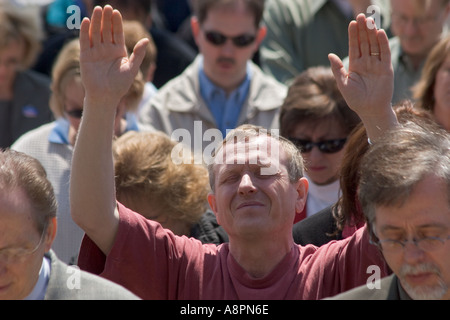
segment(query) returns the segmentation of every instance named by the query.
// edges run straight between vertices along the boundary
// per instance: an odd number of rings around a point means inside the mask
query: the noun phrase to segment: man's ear
[[[267,27],[264,25],[258,29],[256,37],[256,42],[258,43],[258,47],[260,45],[266,36],[267,32]]]
[[[304,177],[303,177],[298,181],[297,190],[297,196],[295,208],[296,209],[296,213],[298,213],[302,212],[306,204],[307,196],[308,192],[309,184],[308,180]]]
[[[220,224],[219,217],[217,213],[217,209],[216,198],[214,193],[209,193],[207,198],[209,203],[210,207],[214,213],[216,217],[218,223]]]
[[[193,37],[198,47],[199,43],[198,38],[200,34],[201,30],[199,21],[198,21],[197,17],[193,16],[192,16],[190,21],[191,23],[191,28]]]
[[[45,252],[48,252],[51,248],[53,242],[56,236],[57,228],[57,219],[58,218],[54,217],[50,219],[50,220],[46,230],[45,243]]]

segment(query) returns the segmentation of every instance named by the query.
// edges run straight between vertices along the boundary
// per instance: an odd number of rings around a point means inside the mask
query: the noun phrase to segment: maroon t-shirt
[[[196,239],[177,236],[157,223],[145,218],[118,203],[119,217],[119,227],[114,244],[108,256],[104,255],[98,247],[87,236],[83,239],[78,262],[81,269],[100,275],[122,285],[143,299],[205,299],[242,300],[320,299],[334,295],[366,283],[373,273],[368,273],[368,266],[378,265],[380,269],[380,276],[386,276],[388,272],[384,260],[375,247],[369,243],[366,228],[361,228],[352,237],[339,241],[333,241],[319,248],[312,245],[302,247],[294,243],[291,250],[270,274],[262,278],[252,278],[236,261],[230,253],[228,244],[214,245],[205,245]]]

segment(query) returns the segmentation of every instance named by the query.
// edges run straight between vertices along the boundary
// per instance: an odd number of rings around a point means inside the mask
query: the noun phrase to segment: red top
[[[276,299],[320,299],[334,295],[366,283],[373,274],[366,271],[370,265],[379,265],[381,277],[388,275],[387,266],[377,248],[369,243],[366,228],[361,228],[351,238],[331,242],[319,248],[312,245],[304,246],[293,244],[292,249],[270,274],[261,279],[254,279],[238,264],[230,253],[227,243],[218,246],[212,245],[204,245],[196,239],[176,236],[153,221],[149,220],[119,204],[118,206],[120,219],[119,227],[113,247],[107,258],[87,236],[83,239],[79,257],[80,268],[102,276],[120,284],[144,299],[214,299],[233,300],[240,299],[249,300],[258,299],[263,300]]]

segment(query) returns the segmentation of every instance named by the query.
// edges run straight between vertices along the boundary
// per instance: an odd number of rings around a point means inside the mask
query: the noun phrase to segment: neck
[[[268,275],[281,261],[291,250],[294,244],[292,237],[291,237],[278,241],[272,238],[266,239],[260,239],[263,237],[257,237],[253,239],[241,240],[234,241],[230,237],[229,246],[231,254],[241,267],[246,270],[249,275],[254,278],[262,278]]]
[[[204,69],[205,74],[212,83],[216,86],[220,88],[225,91],[226,94],[228,95],[236,89],[243,83],[246,78],[246,68],[244,71],[241,75],[232,78],[226,77],[216,77],[212,74],[207,71],[209,70]]]

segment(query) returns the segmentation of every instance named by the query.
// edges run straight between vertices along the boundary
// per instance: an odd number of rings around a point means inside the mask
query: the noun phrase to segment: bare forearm
[[[399,125],[396,115],[394,111],[391,106],[386,106],[384,109],[386,110],[385,114],[359,115],[366,129],[367,135],[371,142],[376,142],[377,139],[386,132],[393,129]]]
[[[115,214],[116,200],[115,202],[114,172],[111,148],[115,113],[107,104],[112,102],[93,100],[86,96],[85,101],[83,119],[79,131],[73,155],[70,188],[71,213],[74,220],[99,247],[104,253],[108,253],[113,243],[118,226],[118,218]]]

